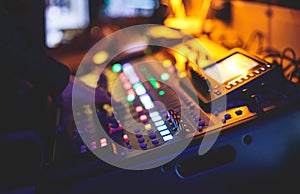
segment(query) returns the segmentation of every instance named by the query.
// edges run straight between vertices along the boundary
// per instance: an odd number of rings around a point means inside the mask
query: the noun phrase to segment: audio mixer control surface
[[[124,59],[113,62],[105,68],[98,82],[98,87],[106,87],[114,100],[113,104],[86,104],[77,109],[64,131],[58,134],[54,160],[59,163],[65,161],[77,161],[76,165],[94,161],[104,161],[108,163],[112,162],[116,167],[133,168],[138,168],[149,162],[159,164],[170,160],[195,142],[200,142],[207,136],[227,134],[235,127],[256,119],[262,118],[270,112],[277,110],[295,101],[299,96],[299,89],[285,78],[279,65],[269,63],[238,48],[228,52],[226,56],[215,62],[208,61],[205,65],[200,60],[191,61],[186,56],[186,60],[178,61],[178,56],[170,49],[162,48],[158,52],[131,59]]]

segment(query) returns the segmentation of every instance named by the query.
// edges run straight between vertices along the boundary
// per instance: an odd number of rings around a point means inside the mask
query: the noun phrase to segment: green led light
[[[133,95],[128,95],[127,97],[127,101],[130,102],[134,102],[135,98],[135,96]]]
[[[162,90],[160,92],[159,90],[159,95],[162,96],[166,93],[164,92],[166,91]]]
[[[158,89],[159,88],[159,84],[158,84],[157,80],[153,79],[155,78],[150,78],[149,81],[151,85],[152,85],[154,89]]]
[[[160,76],[161,80],[165,81],[169,79],[170,77],[171,76],[167,73],[162,73]]]
[[[119,73],[122,69],[122,65],[118,63],[114,64],[112,67],[112,71],[116,73]]]

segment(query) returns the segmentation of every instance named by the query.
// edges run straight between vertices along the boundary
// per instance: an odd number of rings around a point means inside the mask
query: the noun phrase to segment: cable
[[[290,82],[297,84],[299,84],[300,82],[300,58],[297,60],[296,54],[294,50],[293,49],[288,47],[289,48],[285,48],[282,52],[278,52],[278,51],[272,49],[266,52],[267,54],[263,56],[263,59],[272,58],[275,62],[278,58],[280,60],[279,64],[278,62],[274,63],[277,64],[282,68],[284,74]],[[289,52],[293,55],[291,56],[287,56],[288,51]],[[284,65],[285,64],[284,61],[288,61],[288,64]]]
[[[296,61],[296,55],[295,51],[291,48],[286,48],[282,51],[281,56],[280,64],[282,67],[283,63],[283,59],[286,58],[286,52],[291,52],[293,56],[292,61],[292,63],[295,63]]]

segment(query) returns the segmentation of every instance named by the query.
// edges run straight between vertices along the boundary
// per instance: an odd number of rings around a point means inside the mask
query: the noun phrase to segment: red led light
[[[124,140],[127,141],[129,139],[127,134],[124,134],[123,137]]]
[[[143,111],[143,107],[141,106],[137,106],[135,109],[136,112],[142,112]]]
[[[140,118],[141,121],[146,121],[148,119],[146,115],[141,115]]]

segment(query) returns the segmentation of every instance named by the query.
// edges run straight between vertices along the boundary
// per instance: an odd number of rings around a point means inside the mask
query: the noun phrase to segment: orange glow
[[[185,32],[189,34],[195,35],[200,33],[202,30],[202,25],[204,21],[208,9],[210,5],[210,0],[203,0],[203,2],[200,9],[199,10],[201,13],[200,17],[198,16],[187,16],[184,5],[182,1],[183,0],[170,0],[170,6],[173,12],[173,15],[167,18],[164,22],[165,25],[174,28],[180,29]]]
[[[168,67],[172,65],[172,61],[168,59],[163,61],[163,66],[167,68]]]

